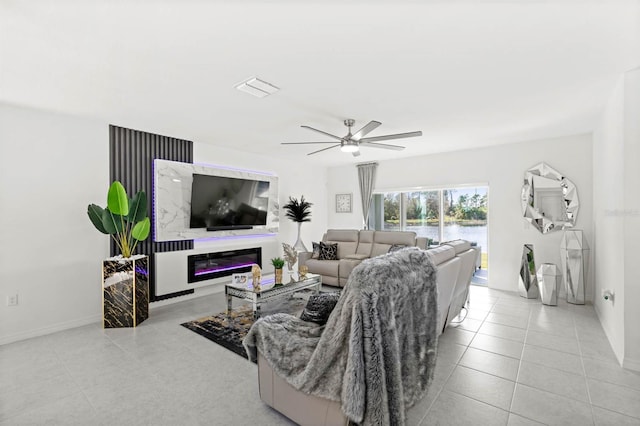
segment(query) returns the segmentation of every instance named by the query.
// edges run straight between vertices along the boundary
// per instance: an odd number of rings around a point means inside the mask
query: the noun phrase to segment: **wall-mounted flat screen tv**
[[[269,196],[269,182],[265,181],[200,174],[193,174],[191,196],[190,228],[206,228],[211,231],[234,229],[250,229],[255,226],[266,225]]]

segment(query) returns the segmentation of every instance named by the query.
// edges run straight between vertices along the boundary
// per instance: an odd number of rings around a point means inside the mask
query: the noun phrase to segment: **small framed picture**
[[[249,274],[233,274],[232,277],[232,284],[235,285],[247,285],[249,282]]]
[[[345,194],[336,194],[336,213],[352,213],[352,193],[347,193]]]

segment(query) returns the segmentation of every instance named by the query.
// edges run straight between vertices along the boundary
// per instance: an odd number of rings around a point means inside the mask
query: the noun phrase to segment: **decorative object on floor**
[[[352,213],[352,194],[347,193],[345,194],[336,194],[336,210],[335,208],[336,213]]]
[[[522,209],[524,218],[543,234],[550,232],[573,227],[577,218],[579,203],[577,190],[573,182],[545,163],[540,163],[526,171],[521,196]]]
[[[286,212],[285,216],[298,224],[298,232],[297,239],[293,247],[299,252],[306,252],[307,250],[301,239],[301,226],[303,222],[311,222],[311,207],[313,204],[305,200],[303,194],[298,202],[297,198],[289,197],[289,202],[282,207]]]
[[[520,270],[519,283],[519,292],[520,296],[530,299],[536,299],[538,296],[538,288],[536,274],[536,270],[534,258],[533,245],[531,244],[524,244]]]
[[[359,147],[362,146],[395,150],[404,150],[404,146],[376,143],[380,141],[421,136],[422,132],[418,131],[396,134],[384,135],[366,138],[363,137],[382,124],[377,121],[371,121],[352,135],[351,128],[355,124],[355,120],[351,119],[346,119],[342,122],[348,127],[348,133],[343,137],[335,135],[304,125],[302,127],[322,134],[337,140],[332,142],[286,142],[281,144],[287,145],[308,144],[333,144],[331,146],[312,152],[306,155],[311,155],[317,153],[336,147],[340,147],[341,151],[350,153],[355,157],[360,156]]]
[[[566,230],[561,241],[561,254],[562,270],[564,285],[567,295],[567,302],[574,304],[585,304],[585,297],[586,283],[590,250],[587,242],[582,230],[572,229],[574,230]]]
[[[247,353],[243,346],[242,341],[250,328],[255,321],[251,305],[243,305],[232,310],[229,314],[223,312],[201,318],[181,324],[181,325],[247,359]],[[281,312],[287,313],[298,316],[307,302],[304,298],[293,298],[276,302],[266,310],[266,314]]]
[[[558,302],[558,295],[560,291],[561,276],[556,265],[548,263],[544,263],[538,268],[537,277],[541,300],[543,305],[557,306]]]
[[[132,256],[138,242],[146,239],[150,232],[150,221],[147,215],[147,199],[144,191],[137,192],[132,199],[129,199],[125,189],[118,180],[110,185],[107,196],[107,207],[103,208],[95,204],[88,205],[87,213],[95,228],[100,232],[111,236],[122,255],[120,255],[103,261],[102,271],[103,297],[103,328],[128,327],[135,327],[149,317],[149,308],[148,257],[143,255]]]
[[[135,327],[141,323],[149,317],[149,293],[148,270],[148,257],[142,254],[127,258],[117,257],[103,260],[103,328]]]
[[[430,255],[417,247],[365,260],[354,268],[339,300],[324,328],[289,315],[281,314],[267,316],[256,321],[243,341],[251,359],[256,359],[258,353],[268,361],[258,365],[259,375],[276,375],[275,380],[285,381],[300,392],[291,389],[291,396],[304,403],[308,394],[341,403],[342,411],[352,421],[359,424],[405,425],[405,411],[425,395],[433,378],[436,358],[438,310],[437,303],[436,268]]]
[[[375,186],[376,176],[378,164],[377,162],[372,162],[368,163],[357,164],[359,185],[364,229],[367,231],[369,223],[369,212],[373,196],[373,190]]]
[[[281,257],[271,258],[271,262],[274,268],[275,281],[275,285],[282,285],[283,271],[283,267],[285,262]]]
[[[253,291],[256,292],[260,292],[261,290],[260,281],[261,283],[261,270],[258,264],[254,265],[253,265],[251,270],[252,276],[252,283]]]
[[[297,252],[291,245],[284,243],[282,243],[284,254],[285,260],[286,260],[289,273],[293,273],[293,268],[297,261]]]

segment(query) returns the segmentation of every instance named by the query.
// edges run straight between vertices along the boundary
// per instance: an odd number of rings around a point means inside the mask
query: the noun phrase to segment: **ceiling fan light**
[[[359,151],[359,148],[357,144],[353,144],[345,143],[346,144],[342,144],[340,149],[341,149],[342,152],[351,153]]]

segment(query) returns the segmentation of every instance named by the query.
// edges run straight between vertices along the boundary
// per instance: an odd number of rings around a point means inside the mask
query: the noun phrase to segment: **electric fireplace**
[[[262,266],[262,251],[260,247],[246,249],[232,250],[220,252],[214,252],[188,256],[188,283],[192,283],[227,276],[238,273],[250,272],[253,264],[257,264]]]

